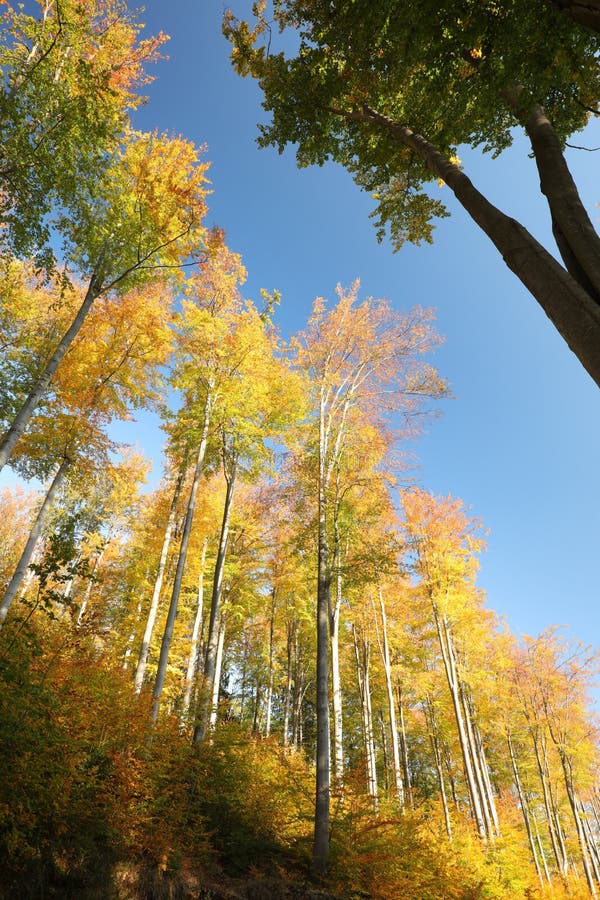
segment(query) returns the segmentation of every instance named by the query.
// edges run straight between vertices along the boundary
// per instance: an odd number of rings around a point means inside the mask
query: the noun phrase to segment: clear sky
[[[569,636],[600,646],[598,591],[600,392],[527,292],[505,266],[494,247],[454,202],[448,188],[439,188],[453,215],[438,224],[433,246],[405,247],[395,255],[388,244],[378,244],[368,215],[374,204],[338,166],[298,170],[291,149],[282,155],[255,147],[256,124],[264,115],[256,85],[235,75],[228,61],[228,47],[219,30],[223,6],[210,0],[146,0],[143,18],[150,32],[164,31],[172,36],[166,50],[171,58],[153,68],[157,79],[148,89],[149,102],[136,117],[136,127],[177,133],[206,145],[206,158],[211,161],[210,221],[226,229],[228,244],[242,255],[249,272],[247,295],[256,298],[260,287],[279,289],[284,297],[276,321],[285,337],[304,326],[315,295],[334,297],[335,286],[361,278],[363,296],[387,297],[398,309],[417,304],[436,307],[439,330],[447,340],[432,360],[449,381],[456,399],[444,402],[441,416],[414,448],[420,464],[409,476],[429,490],[462,498],[472,515],[480,517],[490,532],[479,579],[491,607],[506,617],[514,632],[536,633],[553,624],[569,624]],[[493,202],[522,221],[548,248],[554,248],[538,180],[525,140],[519,139],[512,150],[496,161],[469,150],[460,153],[466,171]],[[595,221],[598,217],[600,152],[569,151],[569,158],[583,197]],[[156,456],[161,441],[146,419],[124,433]],[[572,142],[600,147],[600,127],[592,126]],[[233,0],[232,9],[241,16],[248,12],[249,2]]]
[[[479,579],[491,605],[518,632],[536,633],[553,624],[568,624],[570,637],[600,646],[600,613],[598,601],[599,536],[600,393],[533,299],[509,271],[489,241],[453,202],[448,188],[440,188],[453,215],[438,224],[433,246],[406,247],[394,255],[389,244],[378,244],[369,216],[373,203],[338,165],[297,170],[293,151],[257,150],[255,124],[265,116],[256,84],[235,75],[228,61],[228,47],[220,32],[222,4],[192,0],[147,0],[143,17],[149,31],[163,30],[172,36],[167,48],[170,59],[157,66],[148,104],[137,118],[138,127],[173,131],[205,145],[213,188],[210,219],[226,230],[229,246],[241,253],[249,272],[247,295],[257,297],[259,287],[278,288],[284,297],[276,320],[285,337],[304,326],[315,295],[333,297],[336,284],[361,279],[363,295],[388,298],[399,309],[415,304],[436,307],[439,330],[447,339],[433,360],[451,385],[455,398],[442,404],[442,414],[415,447],[420,466],[409,475],[431,491],[461,497],[473,515],[481,518],[490,532]],[[545,208],[526,141],[520,138],[513,149],[495,161],[474,151],[460,151],[465,170],[495,204],[527,225],[547,247],[553,247]],[[598,217],[600,152],[572,151],[568,155],[584,200],[595,221]],[[600,127],[592,126],[572,143],[600,147]],[[236,15],[244,16],[250,5],[244,1],[231,4]]]

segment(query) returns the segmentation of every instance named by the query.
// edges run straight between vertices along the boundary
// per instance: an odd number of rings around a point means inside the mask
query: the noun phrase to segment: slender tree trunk
[[[83,599],[79,609],[76,624],[77,629],[81,626],[88,607],[96,575],[102,562],[107,547],[111,537],[107,537],[102,548],[95,558]]]
[[[545,850],[542,842],[536,817],[532,811],[531,816],[531,820],[535,834],[536,842],[543,868],[545,877],[547,882],[550,887],[552,886],[552,881],[548,867]]]
[[[329,618],[330,624],[332,694],[333,720],[334,766],[336,786],[340,791],[343,787],[344,763],[343,740],[342,688],[341,683],[339,655],[339,631],[340,605],[336,597],[336,602]],[[336,589],[337,594],[340,589]]]
[[[597,843],[594,836],[584,804],[580,801],[578,806],[580,819],[583,827],[583,831],[585,838],[585,842],[588,849],[590,860],[596,883],[600,884],[600,857]]]
[[[390,797],[389,766],[389,757],[387,740],[386,727],[383,711],[379,708],[378,715],[380,729],[383,760],[384,790],[386,797]]]
[[[269,646],[268,669],[268,676],[265,717],[265,726],[264,733],[266,738],[270,738],[271,729],[272,707],[272,703],[274,679],[274,635],[275,623],[276,601],[276,589],[273,587],[272,594],[271,611],[269,625]]]
[[[406,798],[411,808],[413,807],[413,803],[408,754],[408,749],[406,733],[404,711],[404,704],[402,687],[399,682],[397,686],[398,708],[400,729],[399,736],[405,792]]]
[[[584,872],[590,893],[593,898],[598,896],[594,875],[592,861],[590,858],[583,825],[578,807],[578,800],[573,780],[573,775],[570,760],[562,747],[555,742],[561,763],[567,795],[571,809],[576,829]]]
[[[403,145],[410,147],[433,173],[447,184],[465,210],[496,246],[508,266],[532,294],[595,382],[600,385],[600,307],[590,295],[521,224],[494,207],[475,187],[459,167],[443,156],[438,149],[419,134],[365,105],[363,112],[342,113],[346,118],[380,126]],[[545,176],[556,171],[556,167],[549,166]],[[548,176],[546,185],[552,180]]]
[[[332,691],[334,764],[335,780],[338,791],[343,791],[344,763],[343,738],[343,717],[342,690],[340,672],[339,649],[339,630],[342,595],[342,580],[341,547],[338,518],[338,500],[336,495],[334,515],[334,541],[333,570],[335,574],[335,603],[330,603],[329,614],[331,653],[331,673]]]
[[[283,746],[288,747],[290,740],[290,714],[292,707],[292,692],[293,678],[292,661],[293,657],[292,653],[293,649],[293,632],[295,629],[295,623],[288,622],[286,627],[287,635],[286,646],[287,644],[287,672],[286,687],[284,705],[283,734]]]
[[[471,809],[480,837],[487,838],[488,830],[482,807],[479,789],[473,767],[471,749],[468,738],[460,696],[458,677],[450,635],[445,622],[443,622],[436,605],[433,604],[434,617],[443,661],[454,710],[458,735],[462,753],[464,769],[471,802]]]
[[[260,711],[261,691],[261,686],[259,681],[257,680],[255,687],[255,692],[253,708],[253,712],[251,734],[259,734]]]
[[[509,751],[516,789],[527,834],[532,858],[542,889],[544,888],[544,883],[538,859],[534,837],[532,830],[531,824],[529,807],[523,791],[516,758],[513,746],[510,732],[507,730],[507,743]]]
[[[56,495],[64,481],[71,462],[69,458],[65,456],[60,464],[41,505],[14,573],[8,585],[0,606],[0,630],[3,625],[9,610],[25,576],[31,559]]]
[[[204,412],[203,429],[197,456],[193,480],[188,501],[178,560],[166,622],[162,640],[153,694],[152,721],[157,723],[160,701],[166,675],[169,654],[177,611],[179,598],[187,557],[187,553],[196,505],[197,493],[204,467],[204,462],[208,438],[211,409],[211,396],[207,395]]]
[[[210,711],[210,700],[215,674],[218,645],[218,622],[220,615],[220,609],[224,569],[228,543],[230,522],[237,468],[237,457],[234,453],[232,460],[230,473],[226,477],[226,492],[221,530],[213,580],[210,615],[207,639],[207,645],[204,670],[204,678],[207,696],[200,712],[201,718],[194,731],[193,743],[198,744],[205,739],[209,723]]]
[[[55,372],[78,333],[93,303],[101,293],[101,281],[95,272],[91,278],[83,301],[72,323],[65,333],[54,351],[50,357],[10,427],[0,441],[0,472],[6,464],[15,446],[26,427],[28,422],[50,384]]]
[[[319,448],[318,540],[317,605],[316,715],[316,784],[314,834],[312,864],[314,872],[319,875],[326,871],[329,857],[330,788],[330,736],[329,713],[329,617],[331,582],[327,528],[327,488],[325,464],[325,424],[323,402],[321,400]]]
[[[206,537],[202,546],[197,598],[197,605],[192,632],[185,681],[185,687],[182,708],[182,714],[183,718],[187,717],[190,708],[194,683],[195,683],[198,670],[200,655],[200,637],[202,625],[203,613],[204,579],[204,572],[208,540]]]
[[[226,631],[224,619],[221,616],[221,621],[219,625],[215,660],[214,675],[211,691],[210,710],[208,725],[208,731],[212,734],[216,726],[217,719],[221,677],[224,649],[225,631]]]
[[[381,639],[379,643],[384,669],[388,701],[388,711],[392,742],[392,753],[394,780],[397,798],[401,808],[403,808],[405,800],[400,758],[400,752],[396,719],[395,703],[392,678],[387,627],[387,618],[382,591],[378,585],[378,595],[381,618]]]
[[[434,754],[435,765],[438,778],[439,791],[443,809],[445,825],[449,841],[452,842],[453,836],[443,772],[442,756],[440,746],[437,722],[433,702],[427,697],[425,703],[426,722],[428,723],[430,740]]]
[[[143,685],[152,636],[156,619],[169,550],[174,529],[178,505],[187,465],[187,456],[178,474],[162,545],[160,558],[141,647],[134,678],[135,693],[139,694]]]
[[[462,681],[459,678],[459,694],[463,710],[469,746],[486,825],[488,835],[492,840],[495,835],[500,836],[500,828],[490,781],[487,762],[484,751],[481,736],[478,730],[472,701]],[[450,653],[455,653],[452,645]]]
[[[376,811],[378,807],[378,790],[373,729],[369,672],[370,650],[369,643],[363,635],[359,636],[355,625],[353,629],[359,691],[360,695],[367,771],[367,790],[372,799]]]

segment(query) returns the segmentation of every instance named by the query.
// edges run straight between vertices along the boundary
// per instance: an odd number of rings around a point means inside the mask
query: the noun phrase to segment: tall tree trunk
[[[378,790],[374,741],[369,672],[370,652],[370,645],[362,633],[359,638],[357,627],[353,626],[354,641],[357,670],[357,676],[361,705],[367,774],[367,790],[372,799],[376,811],[378,807]]]
[[[556,863],[559,872],[564,881],[568,871],[568,860],[562,837],[562,831],[558,817],[558,812],[555,807],[548,782],[547,764],[545,746],[539,746],[542,742],[538,734],[532,729],[531,734],[533,742],[535,756],[543,794],[547,826]]]
[[[598,896],[592,863],[578,806],[578,798],[575,789],[571,761],[562,746],[555,740],[562,768],[566,790],[576,829],[584,872],[590,893],[593,898]]]
[[[508,266],[532,294],[595,382],[600,385],[600,307],[590,295],[521,224],[494,207],[474,186],[467,176],[432,144],[419,134],[365,105],[362,112],[342,113],[346,118],[380,126],[401,144],[411,148],[434,174],[446,183],[465,210],[496,246]],[[557,167],[548,165],[548,173],[557,172]]]
[[[212,401],[208,393],[205,403],[203,428],[187,507],[178,560],[165,627],[163,634],[153,694],[152,721],[157,722],[161,696],[166,675],[169,654],[177,611],[179,598],[187,557],[187,553],[195,509],[198,489],[203,471],[209,430]]]
[[[329,614],[329,620],[331,651],[331,670],[332,692],[334,763],[335,780],[338,791],[343,788],[344,761],[343,742],[343,727],[342,694],[339,654],[339,628],[341,604],[341,573],[338,562],[336,569],[336,600]]]
[[[202,742],[206,736],[210,715],[210,701],[215,674],[218,645],[218,620],[219,622],[224,569],[228,543],[231,512],[237,471],[237,457],[234,451],[229,472],[225,471],[226,483],[226,491],[222,523],[213,579],[210,614],[207,639],[207,645],[204,669],[205,694],[203,706],[200,711],[200,721],[195,727],[193,740],[195,744]]]
[[[111,536],[107,536],[102,548],[95,558],[83,599],[78,612],[76,623],[76,627],[79,628],[83,621],[88,607],[96,575],[103,559],[107,547]]]
[[[221,615],[221,620],[218,629],[218,633],[214,672],[214,676],[211,689],[210,708],[208,724],[208,731],[212,734],[216,726],[217,719],[221,677],[224,648],[225,632],[226,630],[224,618]]]
[[[56,495],[64,481],[71,462],[70,458],[65,456],[60,464],[41,505],[14,573],[8,585],[0,606],[0,630],[3,625],[9,610],[24,578],[33,554]]]
[[[434,758],[440,795],[444,816],[445,825],[449,841],[452,842],[453,836],[443,772],[442,755],[440,747],[439,733],[434,705],[431,699],[427,696],[425,702],[425,713],[428,726],[430,740],[434,754]]]
[[[399,745],[391,667],[387,627],[387,618],[382,591],[378,585],[378,595],[381,618],[381,640],[379,634],[379,628],[377,628],[377,635],[384,668],[388,701],[388,712],[392,742],[392,753],[394,780],[397,798],[402,809],[405,801],[404,790],[404,785],[402,776]]]
[[[541,838],[537,821],[535,814],[531,811],[531,820],[535,834],[536,842],[543,868],[545,877],[547,882],[550,887],[552,886],[552,881],[547,862],[546,853]]]
[[[320,875],[326,871],[329,857],[330,803],[330,736],[329,713],[329,617],[331,581],[327,527],[327,485],[325,463],[325,419],[322,399],[320,416],[319,459],[317,605],[316,712],[316,779],[314,832],[312,866],[315,873]]]
[[[514,777],[515,785],[527,834],[532,858],[542,889],[544,888],[544,883],[538,859],[534,837],[531,825],[530,813],[529,806],[523,791],[514,748],[512,742],[510,731],[507,731],[506,738]]]
[[[89,311],[101,292],[101,277],[95,271],[91,278],[83,301],[74,319],[45,365],[42,371],[10,427],[0,441],[0,472],[6,464],[16,444],[26,428],[28,422],[50,384],[55,372],[81,328]]]
[[[185,687],[182,705],[182,718],[186,718],[190,708],[194,683],[195,683],[198,670],[200,655],[200,639],[203,615],[204,579],[204,572],[208,539],[204,539],[202,547],[197,597],[197,606],[192,631],[185,681]]]
[[[272,703],[274,679],[274,637],[275,623],[276,601],[276,588],[274,587],[272,591],[271,604],[271,610],[269,624],[269,645],[268,668],[268,675],[265,716],[265,725],[264,734],[266,738],[270,738],[271,729],[272,707]]]
[[[489,837],[500,836],[500,828],[492,789],[487,760],[485,756],[482,739],[477,724],[473,702],[469,692],[463,683],[459,680],[459,690],[469,742],[475,772]]]
[[[156,619],[168,555],[174,528],[179,500],[187,466],[187,454],[178,474],[167,522],[164,534],[160,557],[147,619],[134,678],[135,693],[139,694],[143,685],[152,636]]]
[[[408,755],[408,748],[406,734],[404,711],[404,702],[402,685],[398,682],[396,688],[397,692],[399,719],[400,728],[399,733],[400,749],[404,781],[405,795],[410,807],[413,808],[413,802]]]
[[[288,747],[290,740],[290,714],[292,707],[292,699],[293,671],[292,667],[293,653],[293,637],[296,623],[287,622],[286,630],[287,669],[286,687],[284,705],[283,734],[283,746]]]
[[[389,766],[389,758],[386,729],[386,725],[382,709],[378,709],[378,717],[380,728],[382,753],[383,757],[383,766],[384,786],[385,796],[390,797]]]
[[[480,837],[486,839],[488,835],[488,830],[483,810],[479,788],[473,766],[472,752],[468,737],[460,695],[460,687],[451,638],[446,622],[442,618],[435,603],[433,603],[434,617],[448,685],[454,710],[464,769],[471,802],[471,809]]]

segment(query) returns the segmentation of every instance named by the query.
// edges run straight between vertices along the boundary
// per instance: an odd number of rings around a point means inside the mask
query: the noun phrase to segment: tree
[[[317,570],[317,744],[315,829],[313,851],[313,866],[317,872],[324,872],[327,866],[329,847],[330,767],[329,727],[329,657],[332,569],[330,538],[334,476],[343,454],[352,452],[352,416],[355,410],[377,422],[393,412],[416,412],[425,398],[442,394],[445,388],[436,372],[419,358],[436,344],[436,336],[431,325],[431,312],[414,308],[409,314],[395,313],[383,299],[358,302],[358,281],[346,292],[338,287],[338,306],[328,311],[324,298],[317,298],[306,331],[294,339],[296,364],[309,380],[312,414],[307,451],[312,453],[316,468],[318,557]]]
[[[346,166],[360,186],[376,196],[380,238],[388,228],[394,245],[432,239],[432,217],[446,214],[443,205],[426,189],[433,179],[443,179],[468,214],[493,242],[509,267],[529,289],[594,380],[600,385],[600,241],[582,204],[562,152],[567,136],[583,127],[600,99],[600,75],[597,64],[598,37],[575,26],[552,2],[479,3],[429,2],[416,4],[403,0],[375,5],[365,2],[324,4],[311,0],[282,0],[274,5],[278,27],[300,31],[297,56],[288,58],[260,44],[261,38],[271,34],[264,3],[258,5],[255,29],[227,14],[223,28],[233,45],[233,62],[240,74],[256,76],[265,94],[265,108],[272,112],[272,123],[261,127],[260,145],[275,144],[281,152],[288,143],[296,144],[298,165],[319,164],[330,158]],[[511,143],[514,125],[522,126],[529,138],[563,263],[562,267],[521,224],[492,205],[463,173],[455,151],[460,144],[479,145],[497,154]]]
[[[126,143],[98,182],[89,186],[69,212],[62,214],[61,225],[66,261],[88,277],[81,302],[68,327],[41,366],[27,396],[0,442],[0,469],[5,465],[30,418],[54,378],[55,373],[97,299],[110,293],[120,296],[143,286],[165,270],[178,271],[183,264],[204,255],[206,231],[202,225],[202,218],[206,210],[205,164],[199,163],[198,151],[189,141],[157,135],[131,133]],[[212,245],[219,243],[216,235]]]
[[[37,261],[51,267],[55,259],[49,241],[52,230],[47,216],[58,208],[70,210],[77,197],[87,192],[110,163],[126,129],[128,111],[136,108],[144,98],[137,91],[149,80],[143,65],[156,59],[166,36],[139,40],[142,25],[122,0],[92,0],[83,4],[74,0],[38,0],[26,10],[19,4],[3,3],[0,56],[0,218],[8,228],[2,235],[2,243],[18,256],[37,254]]]

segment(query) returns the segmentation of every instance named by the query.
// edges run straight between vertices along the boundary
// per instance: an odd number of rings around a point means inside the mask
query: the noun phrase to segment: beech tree
[[[83,4],[74,0],[37,0],[26,9],[21,5],[8,2],[2,4],[0,51],[0,217],[8,229],[2,233],[2,244],[21,257],[36,253],[37,261],[51,268],[55,258],[50,244],[51,226],[48,216],[58,208],[70,209],[78,197],[87,193],[110,163],[127,127],[128,113],[143,102],[138,90],[150,80],[143,69],[146,63],[156,60],[165,35],[140,41],[142,25],[122,0],[92,0]]]
[[[61,225],[67,262],[88,278],[81,302],[68,327],[40,368],[30,390],[0,442],[0,469],[5,465],[30,418],[51,383],[55,373],[97,299],[110,293],[120,295],[145,284],[167,269],[177,272],[183,263],[204,256],[206,232],[202,224],[205,207],[207,165],[199,163],[198,152],[191,142],[159,135],[131,133],[126,143],[97,182],[91,184],[69,211],[61,214]]]
[[[394,411],[400,413],[418,410],[424,398],[442,394],[445,387],[434,370],[419,359],[436,343],[430,312],[416,309],[407,314],[395,313],[383,299],[358,302],[358,281],[347,292],[338,288],[338,304],[329,311],[323,298],[316,299],[307,330],[294,339],[296,365],[308,376],[313,407],[312,434],[309,445],[316,459],[318,560],[317,591],[317,752],[315,829],[312,866],[319,872],[326,870],[329,848],[330,763],[329,730],[329,650],[332,607],[331,590],[333,574],[330,542],[334,473],[343,453],[351,453],[352,437],[351,426],[354,409],[379,420]]]
[[[313,0],[282,0],[273,6],[277,26],[294,31],[299,43],[296,57],[273,51],[265,3],[257,4],[255,28],[227,14],[223,29],[233,45],[232,59],[239,73],[257,78],[265,95],[264,107],[273,114],[270,124],[261,126],[260,145],[297,145],[298,165],[319,164],[330,158],[347,167],[359,186],[376,196],[379,237],[388,230],[395,248],[408,241],[432,241],[432,218],[447,213],[427,188],[433,179],[443,179],[472,220],[488,235],[509,267],[528,288],[593,379],[600,385],[600,240],[581,201],[562,152],[568,136],[583,127],[600,100],[600,75],[597,64],[598,36],[575,25],[567,16],[578,5],[548,2],[428,2],[416,4],[404,0],[374,5],[368,2],[322,4]],[[531,144],[562,265],[520,223],[487,201],[463,171],[456,155],[459,145],[481,146],[497,155],[511,143],[514,126],[523,128]]]

